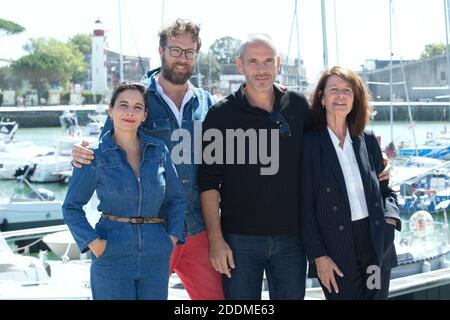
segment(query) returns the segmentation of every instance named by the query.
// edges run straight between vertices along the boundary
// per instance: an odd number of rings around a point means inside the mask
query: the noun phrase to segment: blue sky
[[[153,68],[160,64],[157,52],[158,39],[157,34],[162,21],[166,22],[181,17],[190,19],[200,23],[202,27],[203,51],[216,39],[227,35],[241,39],[254,32],[263,32],[272,36],[281,53],[286,53],[288,49],[295,0],[122,0],[122,20],[123,54],[150,56]],[[8,37],[0,37],[0,58],[17,58],[24,54],[22,47],[30,37],[53,37],[64,41],[76,33],[90,33],[97,18],[101,19],[107,32],[109,49],[119,52],[119,0],[0,0],[0,17],[17,22],[28,30],[20,35]],[[338,42],[339,63],[354,69],[359,69],[366,59],[389,59],[389,0],[327,0],[327,25],[329,60],[330,65],[336,64],[336,29]],[[426,44],[436,42],[445,42],[445,29],[444,0],[394,0],[394,26],[393,31],[394,59],[417,59]],[[298,6],[300,54],[305,63],[309,80],[314,81],[322,68],[322,38],[320,0],[298,0]],[[294,32],[291,47],[291,55],[297,55],[297,36]],[[334,3],[336,3],[337,29],[334,20]],[[162,8],[164,1],[164,15]]]

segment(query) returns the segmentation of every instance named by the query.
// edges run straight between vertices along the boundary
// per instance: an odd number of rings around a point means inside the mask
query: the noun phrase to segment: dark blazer
[[[344,177],[330,136],[326,128],[319,131],[311,131],[304,136],[303,157],[303,167],[301,171],[301,200],[302,204],[301,221],[302,236],[307,256],[310,264],[308,275],[312,277],[317,277],[314,259],[324,255],[330,256],[345,275],[356,273],[353,239],[351,228],[351,214]],[[384,168],[381,150],[374,135],[370,133],[364,133],[360,136],[351,137],[356,158],[361,175],[369,216],[372,243],[380,266],[391,268],[397,265],[397,259],[394,244],[394,227],[385,222],[385,217],[391,217],[397,219],[397,229],[400,230],[401,225],[396,194],[388,185],[388,181],[378,182],[378,175]]]

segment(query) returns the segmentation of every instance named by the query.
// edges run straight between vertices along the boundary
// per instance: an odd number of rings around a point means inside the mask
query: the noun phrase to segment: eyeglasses
[[[280,112],[274,111],[270,113],[269,118],[274,124],[278,125],[278,128],[280,132],[281,137],[285,138],[291,136],[291,131],[290,127],[288,123],[285,119]]]
[[[183,53],[184,52],[186,59],[191,59],[189,60],[195,59],[196,55],[197,55],[198,51],[194,49],[183,49],[177,46],[164,46],[164,48],[168,48],[169,50],[169,54],[173,57],[180,57]]]

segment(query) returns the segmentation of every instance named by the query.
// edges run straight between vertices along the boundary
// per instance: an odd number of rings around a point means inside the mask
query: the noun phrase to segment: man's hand
[[[339,289],[335,277],[335,271],[340,277],[344,276],[338,267],[330,257],[326,256],[321,256],[323,257],[316,258],[315,261],[317,271],[319,279],[321,282],[327,289],[332,294],[332,286],[336,293],[339,293]]]
[[[89,165],[94,158],[94,152],[88,148],[89,144],[86,140],[84,140],[80,143],[74,144],[72,148],[72,162],[73,166],[77,168],[81,168],[83,164],[88,165]]]
[[[230,270],[235,268],[232,250],[230,248],[223,238],[217,239],[209,241],[210,245],[210,260],[213,267],[217,272],[224,274],[229,278],[231,278]]]
[[[391,218],[385,218],[385,222],[392,225],[396,227],[397,225],[397,223],[395,219]]]
[[[389,180],[390,176],[391,162],[387,156],[383,151],[382,153],[384,166],[385,166],[383,171],[378,175],[379,181]]]
[[[170,235],[170,239],[172,240],[173,246],[175,248],[177,241],[177,237],[172,235]]]

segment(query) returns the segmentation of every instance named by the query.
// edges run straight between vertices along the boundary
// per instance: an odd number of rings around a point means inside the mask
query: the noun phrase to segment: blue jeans
[[[225,234],[224,239],[233,251],[233,256],[236,268],[231,271],[231,279],[224,275],[222,279],[225,299],[230,300],[261,300],[261,295],[264,270],[265,271],[268,283],[269,293],[270,299],[281,300],[300,300],[304,299],[305,290],[306,268],[306,259],[299,235],[265,236],[252,236],[232,234]]]

